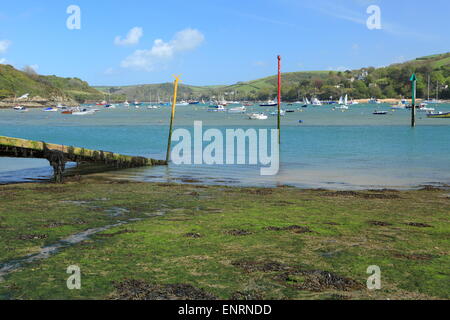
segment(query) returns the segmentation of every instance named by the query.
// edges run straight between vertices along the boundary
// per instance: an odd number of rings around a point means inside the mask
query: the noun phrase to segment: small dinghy
[[[232,108],[228,110],[228,113],[245,113],[246,111],[246,107],[244,106],[240,107],[238,107]]]
[[[29,111],[28,108],[21,106],[17,106],[13,108],[15,111],[20,112],[27,112]]]
[[[49,107],[42,110],[45,112],[58,112],[58,108]]]
[[[249,117],[250,120],[267,120],[268,118],[268,116],[262,113],[252,113],[254,114],[250,114]]]
[[[95,111],[86,109],[82,109],[81,111],[76,111],[72,112],[72,115],[81,116],[87,115],[91,115],[95,113]]]

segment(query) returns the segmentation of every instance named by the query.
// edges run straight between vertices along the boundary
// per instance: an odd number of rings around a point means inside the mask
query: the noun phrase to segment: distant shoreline
[[[36,109],[50,107],[55,107],[60,103],[66,106],[73,107],[81,105],[73,101],[62,101],[58,102],[54,101],[45,101],[47,102],[41,101],[36,102],[34,101],[16,102],[6,101],[0,101],[0,109],[10,109],[15,107],[19,105],[28,108],[32,109]],[[384,104],[395,104],[401,101],[400,99],[390,98],[385,99],[378,99],[378,101]],[[354,99],[353,101],[357,102],[360,104],[368,104],[369,99]],[[450,103],[450,100],[440,100],[440,103]],[[426,99],[417,99],[415,103],[420,103]],[[411,99],[406,99],[407,103],[411,103]],[[294,102],[282,102],[285,104],[290,104]],[[111,102],[115,104],[119,104],[122,102]],[[142,102],[145,103],[153,103],[151,102]],[[256,105],[262,102],[259,102],[254,105]]]

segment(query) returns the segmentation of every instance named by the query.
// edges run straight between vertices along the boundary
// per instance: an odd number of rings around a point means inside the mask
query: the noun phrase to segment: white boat
[[[188,106],[189,104],[189,103],[185,101],[182,101],[178,103],[177,102],[176,106]]]
[[[345,95],[345,98],[341,97],[339,101],[339,106],[336,106],[334,109],[348,110],[349,108],[347,104],[348,104],[348,95]]]
[[[313,97],[311,104],[314,106],[322,106],[322,104],[319,99],[315,97],[314,99]]]
[[[431,104],[441,104],[441,101],[440,101],[436,99],[431,99],[433,100],[428,100],[424,101],[424,103]]]
[[[126,100],[123,104],[125,105],[123,106],[129,107],[130,105],[131,104],[127,101]]]
[[[265,103],[259,105],[262,107],[269,107],[278,106],[278,103],[274,100],[269,100]]]
[[[15,111],[22,112],[28,112],[29,110],[28,108],[21,106],[17,106],[13,108]]]
[[[76,111],[72,112],[72,115],[81,116],[87,115],[91,115],[95,113],[95,111],[93,110],[83,109],[79,111]]]
[[[154,105],[152,106],[147,106],[147,109],[159,109],[159,107]]]
[[[391,106],[391,109],[394,110],[402,110],[406,109],[406,105],[402,102],[400,102],[396,105]]]
[[[224,106],[219,104],[220,105],[214,105],[209,107],[208,112],[223,112],[227,111],[225,107]]]
[[[381,104],[381,102],[377,99],[372,97],[372,98],[368,100],[368,103],[371,104]]]
[[[229,113],[245,113],[246,111],[246,107],[244,106],[240,106],[242,107],[237,107],[229,109],[228,112]]]
[[[357,105],[360,103],[356,101],[355,102],[352,98],[351,101],[350,100],[349,105]]]
[[[416,110],[419,112],[434,112],[435,110],[435,108],[429,107],[428,106],[426,103],[421,103],[418,109]]]
[[[267,120],[268,118],[268,116],[262,113],[252,113],[254,114],[250,114],[249,117],[250,120]]]
[[[285,116],[286,112],[285,110],[281,110],[280,112],[280,116]],[[278,114],[278,111],[274,111],[276,112],[271,112],[270,115],[275,116],[279,115]]]
[[[408,100],[404,99],[402,99],[399,104],[401,104],[407,106],[411,103],[408,102]]]

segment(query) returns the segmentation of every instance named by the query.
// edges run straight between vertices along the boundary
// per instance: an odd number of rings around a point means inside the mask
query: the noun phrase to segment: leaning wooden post
[[[416,103],[415,105],[416,99],[416,89],[417,79],[415,74],[414,73],[411,77],[410,81],[412,82],[412,107],[411,122],[411,126],[414,127],[416,126]]]
[[[174,120],[176,107],[177,95],[179,79],[180,76],[173,76],[175,77],[174,86],[174,94],[173,99],[171,116],[169,132],[168,142],[166,160],[167,164],[170,160],[171,143],[172,135],[173,124]]]
[[[278,141],[280,145],[281,141],[281,57],[282,56],[278,55],[278,126],[277,124],[278,132]]]

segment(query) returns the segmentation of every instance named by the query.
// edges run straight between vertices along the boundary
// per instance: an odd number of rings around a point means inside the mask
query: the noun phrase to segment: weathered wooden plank
[[[159,165],[167,165],[166,161],[147,158],[123,155],[115,153],[88,149],[77,147],[61,145],[9,137],[0,136],[0,147],[2,147],[0,151],[0,157],[4,152],[4,156],[11,156],[11,153],[17,153],[17,157],[38,158],[44,158],[48,159],[48,152],[58,152],[62,153],[67,161],[76,162],[90,162],[103,163],[109,165],[114,165],[120,168]]]

